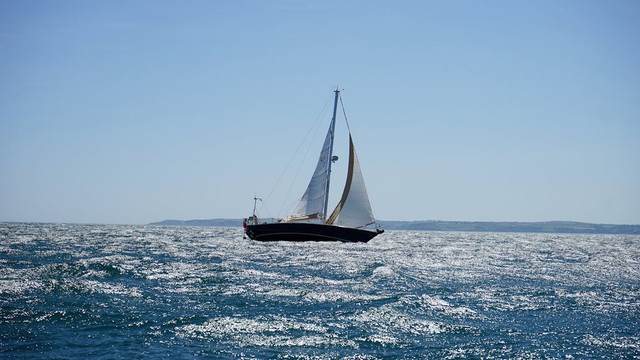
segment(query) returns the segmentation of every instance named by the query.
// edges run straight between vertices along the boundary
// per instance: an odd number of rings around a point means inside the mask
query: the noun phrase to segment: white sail
[[[355,149],[350,134],[349,166],[347,178],[342,197],[335,209],[327,221],[327,224],[333,224],[348,227],[362,227],[374,223],[375,219],[373,213],[364,181]]]
[[[332,127],[330,126],[324,142],[316,168],[308,186],[304,194],[299,202],[290,218],[286,219],[290,221],[311,219],[318,218],[324,218],[323,209],[325,202],[325,194],[328,180],[328,166],[329,166],[332,141]]]

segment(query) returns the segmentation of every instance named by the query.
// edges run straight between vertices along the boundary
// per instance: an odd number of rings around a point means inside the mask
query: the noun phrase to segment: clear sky
[[[260,1],[26,1],[0,0],[0,221],[76,222],[137,224],[168,219],[236,218],[251,215],[254,193],[266,199],[261,216],[283,216],[282,203],[294,204],[310,178],[329,118],[332,89],[339,84],[376,217],[383,220],[574,221],[640,224],[640,1],[563,1],[402,1],[282,0]],[[307,153],[306,162],[289,164],[294,154]],[[310,132],[313,142],[300,142]],[[333,180],[339,193],[343,180]]]

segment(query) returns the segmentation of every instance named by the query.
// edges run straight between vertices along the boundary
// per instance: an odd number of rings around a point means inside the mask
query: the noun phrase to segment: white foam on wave
[[[200,276],[202,268],[192,263],[179,261],[169,263],[157,264],[154,266],[146,268],[140,272],[149,280],[173,280],[180,279],[181,283],[188,282],[197,282],[201,281]]]
[[[265,280],[258,278],[253,281],[249,278],[245,279],[239,284],[226,290],[224,294],[238,294],[244,292],[249,292],[252,296],[276,298],[279,297],[287,298],[287,301],[293,301],[309,303],[346,302],[369,301],[374,301],[386,298],[388,295],[379,292],[374,294],[366,285],[358,284],[352,280],[334,280],[312,277],[308,277],[303,279],[274,279],[271,281],[254,281],[257,280]]]
[[[429,337],[439,334],[453,331],[457,327],[455,326],[419,318],[398,310],[389,304],[378,308],[371,308],[367,310],[358,312],[347,320],[356,323],[358,327],[368,328],[371,335],[359,338],[359,340],[377,342],[383,344],[392,344],[398,346],[409,341],[407,335],[410,335],[418,339]]]
[[[389,266],[379,266],[373,270],[372,276],[376,277],[387,278],[393,278],[397,276],[396,272]]]
[[[327,291],[312,291],[307,293],[302,297],[306,300],[314,302],[342,302],[365,301],[372,301],[379,300],[384,298],[384,296],[378,295],[373,295],[364,293],[354,292],[350,292],[335,290],[331,290]]]
[[[121,273],[131,272],[135,274],[141,268],[141,261],[137,258],[125,255],[115,254],[117,255],[112,255],[97,257],[92,257],[78,260],[77,263],[86,273],[80,276],[87,277],[94,276],[103,277],[108,275],[107,270],[94,270],[93,267],[110,267]]]
[[[544,296],[539,296],[535,293],[522,291],[514,294],[507,292],[503,289],[497,288],[490,288],[477,288],[472,292],[466,294],[465,296],[476,300],[479,306],[485,310],[493,310],[506,312],[517,311],[536,311],[549,309],[551,305],[551,299]]]
[[[44,284],[40,280],[20,279],[0,279],[0,295],[18,295],[30,291],[43,288]]]
[[[590,334],[586,334],[582,340],[583,343],[592,346],[601,347],[605,347],[623,349],[630,349],[636,351],[640,351],[640,336],[621,336],[605,335],[595,336]]]
[[[120,284],[113,284],[92,280],[83,280],[79,283],[88,290],[88,291],[112,295],[120,295],[132,297],[142,297],[142,292],[138,289],[134,287],[130,287]]]
[[[369,342],[377,343],[383,345],[395,345],[399,344],[403,342],[400,338],[385,334],[376,333],[365,337],[358,338],[358,340]]]
[[[418,301],[422,307],[423,306],[433,310],[441,311],[448,315],[469,316],[473,316],[477,315],[477,312],[467,307],[461,306],[457,307],[444,300],[438,296],[432,296],[424,294],[419,297]]]
[[[284,274],[276,272],[263,271],[255,269],[243,269],[241,276],[245,278],[256,279],[264,279],[279,280],[283,280],[289,278],[289,275]]]
[[[227,316],[211,319],[202,324],[188,324],[176,328],[175,332],[178,337],[205,339],[234,344],[238,346],[262,346],[285,347],[315,347],[331,345],[352,347],[356,349],[357,345],[353,340],[348,340],[328,332],[326,327],[313,323],[294,320],[283,317],[261,317],[253,319],[240,317]]]
[[[605,291],[567,291],[563,289],[556,289],[554,293],[556,296],[574,301],[585,310],[593,311],[602,313],[615,312],[620,312],[637,311],[640,307],[640,303],[634,299],[640,299],[640,290],[636,289],[622,288],[616,288]]]
[[[273,289],[266,292],[267,297],[268,296],[277,297],[301,297],[304,295],[304,291],[299,289],[283,288],[276,288],[278,289]]]

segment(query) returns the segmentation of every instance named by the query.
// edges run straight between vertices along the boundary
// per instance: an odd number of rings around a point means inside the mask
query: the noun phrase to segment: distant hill
[[[538,222],[472,222],[450,221],[381,221],[382,228],[393,230],[420,230],[443,231],[468,231],[491,232],[524,232],[547,233],[583,233],[606,234],[640,234],[640,225],[627,225],[597,224],[578,222],[560,221]]]
[[[429,221],[378,221],[382,228],[386,230],[411,230],[444,231],[497,232],[523,232],[546,233],[576,233],[599,234],[640,234],[640,225],[629,225],[597,224],[577,222],[561,221],[537,222],[476,222],[431,220]],[[151,223],[149,225],[170,226],[223,226],[238,227],[242,226],[242,219],[208,219],[206,220],[167,220]]]
[[[222,226],[229,227],[238,226],[238,227],[242,226],[242,219],[209,219],[205,220],[165,220],[163,221],[150,223],[149,225],[170,226]]]

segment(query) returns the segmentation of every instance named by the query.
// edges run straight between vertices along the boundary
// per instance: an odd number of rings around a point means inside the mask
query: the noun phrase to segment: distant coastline
[[[541,233],[574,233],[597,234],[640,234],[640,225],[599,224],[567,221],[527,222],[486,222],[464,221],[450,221],[431,220],[427,221],[379,221],[380,226],[386,230],[447,231],[488,232],[518,232]],[[202,220],[166,220],[152,223],[148,225],[167,226],[214,226],[237,227],[242,226],[242,219],[204,219]]]

